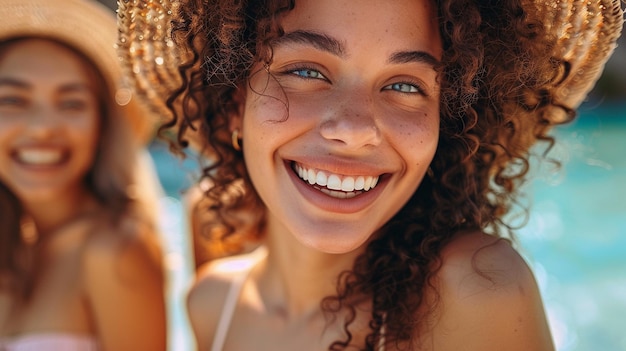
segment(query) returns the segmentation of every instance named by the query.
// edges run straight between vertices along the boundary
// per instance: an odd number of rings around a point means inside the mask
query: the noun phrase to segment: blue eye
[[[326,79],[326,77],[318,71],[313,69],[305,68],[301,68],[299,69],[291,70],[290,73],[303,78],[320,79]]]
[[[421,89],[415,85],[407,83],[401,83],[395,83],[387,86],[382,89],[385,90],[392,90],[404,93],[420,93]]]

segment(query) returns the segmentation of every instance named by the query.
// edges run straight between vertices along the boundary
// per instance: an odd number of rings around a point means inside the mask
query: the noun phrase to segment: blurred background
[[[527,186],[526,191],[531,209],[527,222],[518,232],[519,248],[535,272],[543,297],[558,351],[626,351],[626,238],[626,139],[626,36],[622,36],[619,46],[606,66],[604,73],[587,100],[581,107],[576,121],[553,130],[558,142],[549,155],[562,163],[562,168],[556,172],[551,164],[537,162],[533,179]],[[184,297],[193,275],[193,261],[191,245],[188,235],[187,209],[181,197],[197,175],[197,163],[191,159],[181,160],[172,156],[162,142],[155,140],[149,147],[164,190],[160,203],[163,238],[166,250],[166,261],[169,275],[170,351],[185,351],[194,349],[193,338],[189,330],[184,307]],[[112,9],[116,8],[116,0],[100,0]]]

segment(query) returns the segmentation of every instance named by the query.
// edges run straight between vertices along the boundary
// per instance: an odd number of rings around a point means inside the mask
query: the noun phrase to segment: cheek
[[[101,129],[99,117],[95,114],[75,120],[70,126],[75,143],[75,147],[78,147],[81,152],[88,158],[93,158],[96,152],[96,148],[98,147]]]
[[[243,117],[243,130],[244,143],[248,140],[248,145],[256,144],[275,144],[279,142],[285,142],[315,128],[317,123],[331,112],[334,107],[325,96],[302,94],[291,94],[287,97],[279,88],[267,88],[264,95],[248,91],[249,97],[246,102]],[[263,148],[267,145],[259,145]]]
[[[284,87],[280,85],[276,78],[263,71],[256,73],[250,81],[246,92],[247,96],[244,115],[249,119],[255,120],[259,123],[290,123],[297,120],[309,120],[313,117],[318,116],[326,109],[332,106],[332,101],[337,99],[327,94],[321,93],[312,94],[309,92],[295,91],[287,86]]]
[[[439,119],[438,114],[421,113],[412,119],[396,121],[396,123],[392,123],[386,124],[386,132],[391,136],[387,139],[393,144],[395,149],[405,156],[407,163],[417,165],[425,164],[428,165],[434,156],[438,144],[439,134]]]
[[[9,160],[6,159],[5,154],[4,146],[0,145],[0,183],[7,185],[10,178],[9,177],[6,173],[8,169],[7,165],[9,161]]]
[[[11,136],[11,128],[13,125],[6,123],[2,123],[2,119],[0,116],[0,181],[4,170],[6,168],[4,164],[9,161],[7,158],[10,152]]]
[[[246,166],[251,174],[258,168],[258,163],[267,158],[267,154],[271,144],[276,138],[269,134],[272,125],[281,122],[274,122],[276,119],[277,104],[267,97],[261,97],[254,93],[248,92],[250,98],[246,100],[245,107],[242,117],[242,127],[243,153]]]
[[[277,89],[268,87],[260,91],[254,89],[254,87],[249,87],[247,93],[247,97],[245,104],[245,110],[243,111],[244,123],[268,123],[281,121],[286,119],[288,115],[288,106],[286,97]]]
[[[0,144],[4,145],[10,141],[13,137],[23,134],[23,128],[27,125],[26,118],[21,116],[3,116],[1,111],[0,113]]]

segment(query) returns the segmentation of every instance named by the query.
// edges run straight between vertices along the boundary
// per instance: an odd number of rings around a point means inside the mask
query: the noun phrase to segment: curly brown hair
[[[386,341],[400,343],[410,340],[433,306],[426,306],[424,294],[440,265],[439,256],[442,249],[458,232],[470,230],[481,230],[497,236],[512,237],[513,228],[503,218],[516,204],[516,200],[528,172],[531,146],[538,141],[545,141],[546,153],[554,142],[548,133],[551,127],[575,118],[575,110],[557,101],[554,92],[568,75],[568,64],[550,55],[557,39],[545,31],[541,23],[529,17],[519,0],[437,0],[441,39],[444,47],[441,71],[441,122],[438,148],[431,166],[432,170],[403,208],[381,229],[354,263],[353,269],[342,274],[337,285],[337,294],[322,300],[322,309],[331,314],[347,308],[353,320],[356,312],[349,302],[352,297],[364,294],[372,298],[373,307],[365,349],[374,350],[381,336],[383,324]],[[162,130],[178,126],[178,147],[185,147],[188,130],[198,128],[212,163],[203,169],[203,178],[208,178],[213,186],[205,192],[210,201],[211,226],[228,236],[238,224],[233,213],[248,211],[263,214],[265,209],[248,177],[241,153],[231,148],[228,115],[237,106],[233,96],[237,88],[246,85],[254,63],[271,63],[271,40],[283,34],[278,17],[296,6],[296,0],[232,1],[182,0],[175,7],[173,39],[187,48],[186,59],[180,67],[183,86],[170,97],[168,104],[178,117],[163,126]],[[330,350],[344,349],[351,344],[350,321],[344,326],[347,337],[332,344]],[[243,191],[233,192],[226,200],[222,194],[242,180]],[[263,218],[260,214],[255,235],[262,232]]]

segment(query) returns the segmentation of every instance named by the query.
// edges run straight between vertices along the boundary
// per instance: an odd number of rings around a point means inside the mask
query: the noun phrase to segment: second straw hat
[[[0,41],[26,37],[48,38],[62,42],[76,49],[89,58],[103,75],[108,84],[111,95],[119,106],[119,110],[125,115],[134,133],[141,142],[147,142],[151,136],[156,120],[155,116],[145,101],[136,97],[123,72],[121,64],[116,51],[117,36],[117,25],[115,13],[97,1],[87,0],[0,0]]]

